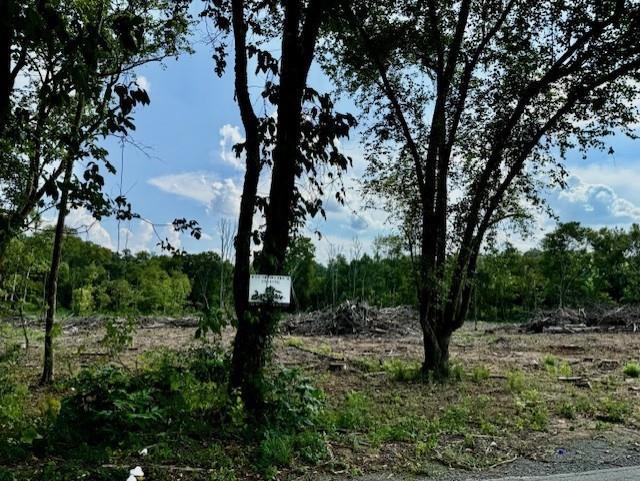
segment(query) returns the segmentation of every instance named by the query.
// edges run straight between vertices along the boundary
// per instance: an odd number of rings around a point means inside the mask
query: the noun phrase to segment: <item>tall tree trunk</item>
[[[299,0],[285,0],[283,4],[284,14],[280,76],[276,141],[272,157],[273,167],[268,206],[266,210],[266,227],[263,242],[263,249],[256,261],[256,267],[260,273],[269,275],[280,274],[283,268],[293,214],[294,196],[303,94],[309,69],[312,61],[319,28],[326,1],[312,0],[307,7],[302,33],[300,27],[303,16],[303,3]],[[238,259],[244,271],[234,287],[242,297],[236,300],[236,311],[238,315],[238,328],[234,344],[230,381],[230,389],[240,389],[245,406],[255,413],[259,412],[262,402],[262,381],[263,369],[268,358],[270,341],[277,322],[278,310],[272,306],[265,305],[249,310],[248,306],[249,250]],[[247,28],[237,22],[234,10],[234,34],[236,38],[236,50],[238,45],[237,28]],[[246,58],[241,73],[246,88]],[[242,2],[234,2],[234,8],[239,8]],[[239,236],[241,231],[240,218],[238,229]],[[246,54],[244,46],[242,54]]]
[[[247,59],[248,52],[246,43],[247,27],[245,19],[245,5],[243,0],[232,0],[232,22],[235,47],[234,54],[235,93],[245,131],[246,141],[246,165],[235,244],[235,261],[233,281],[234,306],[238,323],[231,364],[229,386],[230,390],[242,389],[245,403],[251,403],[250,387],[245,386],[245,373],[251,370],[259,362],[252,347],[257,338],[249,306],[249,284],[251,264],[251,247],[253,228],[253,219],[256,203],[257,190],[261,167],[259,133],[258,134],[259,123],[252,106],[248,86]]]
[[[4,132],[6,122],[10,112],[11,100],[11,93],[13,86],[11,60],[11,49],[13,41],[14,31],[14,23],[12,18],[13,0],[0,0],[0,137]]]
[[[68,212],[68,199],[71,179],[73,168],[73,161],[68,159],[64,174],[55,233],[50,270],[47,278],[46,293],[46,306],[44,352],[43,370],[40,382],[41,385],[49,384],[53,381],[54,369],[53,332],[56,311],[57,289],[62,250],[62,245],[64,234],[64,227],[66,216]]]

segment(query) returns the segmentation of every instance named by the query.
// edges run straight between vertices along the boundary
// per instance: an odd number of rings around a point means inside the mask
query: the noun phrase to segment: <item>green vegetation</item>
[[[625,365],[623,369],[623,373],[627,376],[631,378],[639,378],[640,376],[640,364],[636,362],[630,362]]]
[[[136,371],[110,365],[96,365],[83,370],[75,377],[57,385],[50,395],[41,401],[37,410],[29,412],[34,406],[24,402],[28,395],[27,388],[8,375],[7,367],[19,360],[17,355],[3,361],[2,390],[0,394],[0,464],[12,464],[35,456],[42,459],[55,458],[57,462],[44,467],[51,475],[62,476],[65,472],[98,474],[97,466],[117,459],[127,460],[127,454],[148,447],[148,463],[183,463],[212,471],[226,479],[243,470],[260,472],[264,477],[273,477],[279,468],[288,467],[293,460],[315,465],[328,457],[322,434],[320,420],[324,405],[323,394],[296,370],[273,370],[266,379],[264,390],[268,408],[264,410],[265,416],[258,420],[249,418],[238,398],[227,393],[229,358],[220,350],[209,345],[186,352],[162,351],[149,353]],[[252,451],[241,458],[233,446],[240,441]]]
[[[556,307],[560,302],[556,273],[566,269],[558,263],[568,263],[580,268],[570,275],[570,283],[563,288],[562,305],[575,306],[593,302],[631,303],[640,301],[635,294],[636,271],[640,265],[640,226],[632,226],[629,231],[603,229],[596,231],[574,226],[570,230],[561,224],[556,231],[547,235],[541,249],[522,253],[511,247],[486,253],[479,258],[478,281],[474,309],[468,316],[486,321],[506,321],[523,319],[536,309]],[[211,252],[176,256],[154,256],[141,252],[134,255],[127,251],[119,255],[71,235],[65,239],[58,292],[58,305],[62,312],[84,315],[160,314],[173,315],[200,313],[217,327],[229,314],[213,309],[221,304],[231,306],[232,296],[229,282],[233,275],[233,267],[229,261],[222,262],[219,255]],[[392,236],[378,240],[372,255],[364,254],[349,260],[343,255],[335,255],[325,266],[315,261],[315,249],[308,238],[298,238],[292,244],[286,261],[297,270],[294,281],[298,310],[322,308],[356,297],[376,306],[394,306],[400,304],[415,304],[415,290],[406,272],[411,269],[410,258],[403,252],[401,239]],[[27,314],[43,310],[42,286],[46,278],[53,233],[46,230],[31,236],[18,237],[10,243],[4,265],[5,273],[0,282],[0,307],[6,313],[16,313],[22,308]],[[545,366],[565,376],[568,366],[554,365],[552,358],[543,360]],[[560,252],[552,240],[559,237],[569,245]],[[626,258],[624,266],[610,263],[612,255]],[[358,285],[354,291],[354,275]]]
[[[89,316],[97,314],[112,315],[148,315],[152,314],[173,315],[205,311],[207,306],[218,306],[220,302],[220,273],[228,280],[232,274],[232,266],[227,260],[224,264],[216,253],[186,254],[179,256],[153,256],[144,251],[134,255],[128,251],[118,254],[110,250],[82,240],[74,235],[65,237],[58,291],[58,306],[61,311],[82,316]],[[43,309],[42,286],[46,278],[53,233],[46,230],[30,236],[24,236],[13,239],[8,248],[0,290],[1,306],[5,313],[16,313],[22,309],[25,313],[38,313]],[[231,296],[228,288],[222,291],[223,301],[228,302]]]

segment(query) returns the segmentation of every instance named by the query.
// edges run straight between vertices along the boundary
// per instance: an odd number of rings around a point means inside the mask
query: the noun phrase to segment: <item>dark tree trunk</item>
[[[10,111],[11,99],[11,93],[13,85],[11,70],[11,49],[13,41],[14,27],[12,17],[12,0],[0,0],[0,135],[3,134],[7,119]]]
[[[300,0],[283,1],[284,15],[280,77],[276,142],[273,153],[273,170],[268,206],[266,210],[266,228],[263,241],[263,249],[256,261],[257,270],[262,274],[280,274],[283,267],[293,214],[295,181],[297,166],[303,92],[314,52],[317,36],[325,2],[316,0],[308,5],[303,28],[300,32],[303,4]],[[243,224],[242,206],[239,220],[237,246],[248,238],[247,250],[236,254],[236,276],[234,280],[238,326],[234,344],[230,380],[230,389],[240,389],[245,405],[256,414],[262,403],[261,389],[263,370],[268,358],[270,341],[277,322],[278,310],[270,305],[251,309],[248,305],[249,255],[251,218],[245,218],[250,230]],[[234,4],[234,35],[236,39],[236,52],[240,44],[242,54],[246,55],[245,35],[246,27],[240,17],[243,13],[243,2],[237,0]],[[236,91],[240,87],[243,92],[246,88],[246,57],[236,60]],[[243,189],[247,190],[246,180],[255,181],[257,187],[257,178],[247,179],[248,171]],[[242,117],[246,128],[250,116]],[[251,217],[255,206],[255,190],[251,210]],[[238,85],[238,74],[243,85]],[[242,38],[238,38],[238,33],[243,33]],[[244,103],[243,99],[239,98],[239,104]]]
[[[423,324],[423,334],[424,360],[422,368],[423,373],[432,375],[438,379],[446,377],[448,373],[449,353],[449,346],[451,334],[444,331],[428,319]]]
[[[235,92],[246,136],[246,166],[235,245],[235,261],[233,281],[234,304],[238,325],[233,351],[229,386],[230,390],[242,389],[245,403],[251,403],[255,396],[251,391],[255,384],[245,383],[245,372],[255,369],[262,361],[251,345],[258,344],[254,323],[248,310],[249,286],[253,216],[255,211],[257,191],[261,167],[260,150],[258,135],[258,121],[252,106],[248,88],[246,35],[247,27],[244,17],[244,0],[234,0],[232,4],[232,21],[235,46],[234,55]]]
[[[47,278],[46,293],[46,305],[44,352],[43,370],[40,382],[41,385],[49,384],[53,381],[54,369],[53,334],[53,328],[55,320],[56,308],[57,289],[62,250],[62,245],[64,234],[64,226],[66,217],[68,210],[67,206],[72,172],[73,170],[73,163],[70,159],[66,165],[59,206],[59,210],[55,233],[50,270]]]

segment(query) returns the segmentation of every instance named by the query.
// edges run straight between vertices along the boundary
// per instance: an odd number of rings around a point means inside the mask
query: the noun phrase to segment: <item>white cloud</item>
[[[137,221],[135,230],[131,230],[131,222],[128,227],[120,227],[120,251],[128,250],[135,254],[142,251],[152,251],[157,241],[153,230],[153,226],[147,222],[141,221]]]
[[[568,180],[568,189],[559,192],[555,198],[551,200],[551,205],[563,221],[576,220],[588,225],[599,226],[628,224],[634,222],[640,222],[640,206],[626,198],[620,196],[612,186],[604,183],[589,183],[577,175],[573,175]]]
[[[70,210],[66,218],[65,225],[69,228],[77,230],[79,235],[83,238],[96,244],[110,249],[114,249],[113,241],[109,233],[100,222],[93,218],[91,214],[84,208]],[[51,221],[52,225],[56,221]]]
[[[139,87],[144,90],[148,93],[150,93],[151,86],[151,82],[148,79],[148,78],[142,75],[137,75],[136,78],[136,82]]]
[[[233,149],[234,145],[244,142],[245,140],[240,131],[239,127],[226,124],[219,130],[220,138],[219,144],[220,146],[220,156],[223,161],[231,165],[236,169],[241,171],[245,170],[245,160],[244,152],[239,158]]]
[[[187,172],[179,174],[173,174],[149,179],[148,183],[166,192],[194,200],[201,204],[205,205],[207,209],[221,215],[235,217],[239,210],[241,188],[230,178],[219,180],[214,174],[202,172]]]

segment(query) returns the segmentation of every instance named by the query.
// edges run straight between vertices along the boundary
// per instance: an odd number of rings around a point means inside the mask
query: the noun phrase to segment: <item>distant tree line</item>
[[[497,321],[521,321],[539,309],[583,306],[596,303],[640,303],[640,226],[634,224],[627,230],[616,228],[593,229],[571,222],[562,224],[545,236],[538,247],[522,252],[510,244],[486,250],[480,257],[473,280],[474,286],[468,320]],[[232,306],[233,265],[214,252],[168,256],[129,252],[117,253],[69,234],[65,240],[60,276],[57,302],[60,308],[75,315],[109,314],[120,315],[175,315],[196,314],[221,305]],[[333,307],[345,301],[358,301],[381,307],[417,304],[414,270],[417,261],[408,254],[401,236],[388,236],[375,239],[371,253],[364,253],[357,239],[345,253],[332,249],[326,263],[319,262],[311,238],[297,237],[288,248],[285,265],[293,280],[293,310],[313,310]],[[54,231],[46,230],[37,234],[15,238],[8,247],[3,281],[0,287],[0,304],[5,314],[38,313],[44,310],[44,289]]]
[[[220,305],[220,296],[230,296],[228,289],[220,291],[221,279],[231,279],[232,267],[228,261],[223,264],[218,253],[209,252],[171,256],[158,256],[143,252],[133,254],[129,251],[118,253],[71,235],[65,237],[57,298],[58,307],[77,315],[107,314],[126,315],[178,315],[200,311],[211,305]],[[44,310],[44,288],[48,272],[54,233],[49,229],[34,235],[17,237],[10,242],[5,259],[5,272],[0,289],[0,300],[4,314],[21,312],[38,313]]]
[[[591,229],[576,222],[562,223],[545,236],[537,247],[524,252],[507,243],[499,247],[487,248],[479,257],[477,268],[472,279],[473,289],[467,320],[498,321],[521,321],[540,309],[587,306],[591,304],[610,303],[614,304],[640,303],[640,225],[634,224],[629,229],[613,228]],[[300,309],[320,308],[348,300],[362,300],[372,305],[385,307],[403,304],[417,305],[417,299],[414,274],[418,259],[412,259],[401,236],[389,236],[375,240],[372,255],[355,256],[347,254],[339,254],[331,257],[325,266],[313,261],[313,246],[305,239],[298,239],[289,251],[289,266],[298,265],[297,269],[291,269],[295,294]]]

